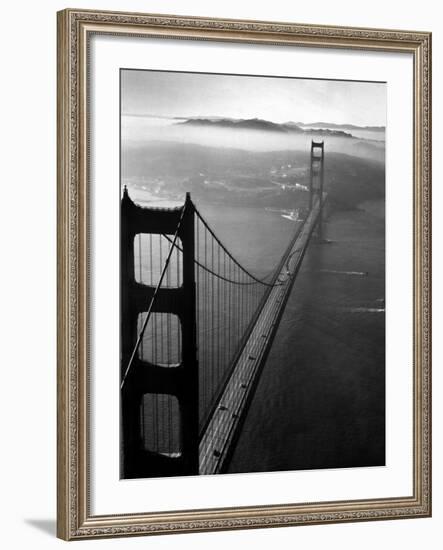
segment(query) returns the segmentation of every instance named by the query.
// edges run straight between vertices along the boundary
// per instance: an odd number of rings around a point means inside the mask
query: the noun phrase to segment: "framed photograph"
[[[430,347],[431,34],[427,32],[352,28],[68,9],[58,13],[58,536],[66,540],[87,538],[422,517],[431,516]]]

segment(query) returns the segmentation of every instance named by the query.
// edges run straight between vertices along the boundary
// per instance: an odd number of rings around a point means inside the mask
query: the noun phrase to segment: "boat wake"
[[[351,307],[347,308],[344,308],[344,312],[345,311],[352,313],[385,313],[385,308],[364,307]]]
[[[333,274],[341,275],[354,276],[368,276],[368,272],[352,271],[342,271],[336,270],[320,269],[319,272]]]

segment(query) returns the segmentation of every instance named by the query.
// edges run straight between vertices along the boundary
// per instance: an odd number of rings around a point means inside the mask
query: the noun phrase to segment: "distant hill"
[[[304,134],[313,135],[328,136],[348,138],[353,138],[355,137],[351,134],[341,130],[334,130],[326,128],[316,129],[318,128],[314,128],[304,129],[302,128],[300,129]]]
[[[217,118],[191,118],[178,123],[179,124],[191,126],[202,126],[218,128],[229,128],[255,130],[261,130],[279,132],[287,132],[287,129],[282,125],[265,120],[256,118],[250,119],[239,119]]]
[[[328,128],[323,129],[311,128],[307,129],[300,127],[298,123],[290,122],[281,124],[258,118],[246,119],[218,118],[219,117],[192,117],[179,122],[176,124],[199,127],[223,128],[268,131],[282,133],[293,133],[315,135],[319,134],[350,138],[352,135],[341,130],[337,130]]]
[[[287,125],[292,124],[304,128],[320,128],[331,129],[331,128],[343,130],[351,130],[380,131],[385,131],[385,126],[361,126],[350,124],[342,124],[322,122],[307,123],[297,122],[288,122]]]

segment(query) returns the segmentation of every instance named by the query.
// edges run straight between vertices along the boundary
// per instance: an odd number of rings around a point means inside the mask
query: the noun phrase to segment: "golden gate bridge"
[[[184,205],[177,208],[156,208],[139,206],[132,201],[125,186],[121,204],[121,478],[134,478],[222,473],[226,470],[284,309],[314,230],[320,235],[324,202],[324,143],[312,141],[310,163],[309,204],[304,219],[299,222],[289,244],[276,268],[264,278],[257,277],[240,264],[220,240],[187,194]]]

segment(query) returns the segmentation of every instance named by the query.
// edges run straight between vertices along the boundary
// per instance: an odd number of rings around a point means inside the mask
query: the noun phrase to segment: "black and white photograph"
[[[120,73],[121,201],[120,221],[121,347],[121,478],[136,478],[385,466],[385,171],[386,83],[371,82],[121,69]]]

